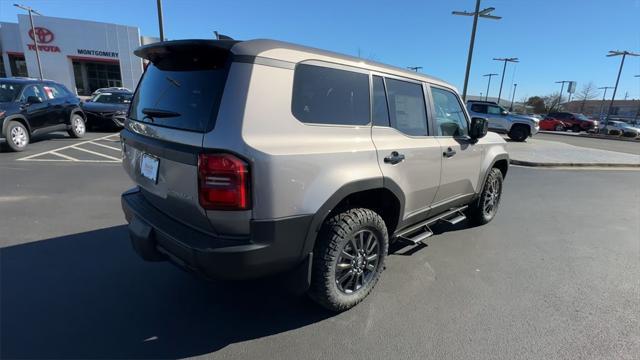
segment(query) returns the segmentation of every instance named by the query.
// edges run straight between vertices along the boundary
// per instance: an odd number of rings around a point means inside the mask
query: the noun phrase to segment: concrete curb
[[[534,162],[510,159],[510,164],[515,165],[531,167],[545,167],[549,168],[562,167],[589,168],[599,168],[603,167],[612,168],[640,168],[640,164],[632,164],[610,163],[550,163]]]
[[[539,133],[562,136],[586,138],[601,139],[619,141],[633,142],[640,143],[640,137],[636,138],[615,137],[613,136],[593,134],[573,133],[560,132],[548,131],[539,131]]]

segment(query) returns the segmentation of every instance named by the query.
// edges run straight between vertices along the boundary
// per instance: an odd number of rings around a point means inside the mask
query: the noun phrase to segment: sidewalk
[[[640,155],[627,154],[618,152],[580,147],[558,142],[541,140],[533,138],[529,138],[526,142],[521,143],[508,141],[507,147],[512,164],[517,165],[541,167],[640,167]]]

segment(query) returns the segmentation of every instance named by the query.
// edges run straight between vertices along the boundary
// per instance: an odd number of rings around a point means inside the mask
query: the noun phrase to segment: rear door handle
[[[443,152],[443,156],[448,158],[453,157],[456,153],[457,152],[450,147],[446,150],[448,151]]]
[[[401,162],[404,161],[406,155],[398,153],[397,151],[393,151],[390,155],[384,158],[384,162],[387,163],[392,164],[396,164]]]

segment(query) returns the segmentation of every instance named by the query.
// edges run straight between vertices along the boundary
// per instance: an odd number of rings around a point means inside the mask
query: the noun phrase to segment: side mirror
[[[509,112],[507,111],[502,111],[501,114],[502,115],[504,116],[509,114]]]
[[[27,104],[36,104],[41,103],[43,102],[41,98],[36,96],[28,96],[26,100]]]
[[[488,130],[488,122],[486,118],[480,117],[472,117],[471,121],[470,128],[469,136],[473,139],[479,139],[483,137],[487,134]]]

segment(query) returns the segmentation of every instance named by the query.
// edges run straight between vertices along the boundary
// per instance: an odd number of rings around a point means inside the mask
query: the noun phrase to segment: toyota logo
[[[54,39],[54,35],[49,29],[41,27],[35,27],[35,33],[37,36],[37,42],[40,44],[46,44],[51,43]],[[29,35],[31,39],[35,40],[34,35],[34,33],[33,29],[29,31]]]

